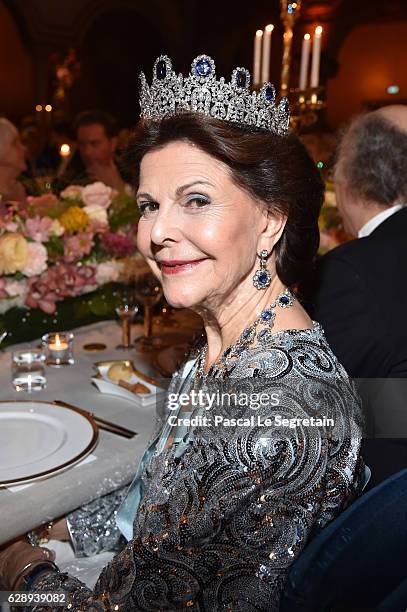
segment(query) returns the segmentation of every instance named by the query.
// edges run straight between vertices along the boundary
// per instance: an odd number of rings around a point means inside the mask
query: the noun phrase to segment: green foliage
[[[104,320],[116,319],[115,307],[122,302],[122,295],[126,292],[127,286],[116,283],[109,283],[99,288],[95,291],[84,295],[66,299],[57,303],[57,309],[56,313],[49,315],[38,309],[32,309],[12,308],[0,316],[0,333],[7,331],[8,335],[2,343],[1,349],[22,342],[27,342],[40,337],[50,331],[62,331]]]
[[[125,193],[119,193],[113,200],[109,210],[109,223],[111,231],[115,232],[122,226],[137,223],[139,218],[139,210],[134,198]]]
[[[56,260],[64,255],[64,245],[62,239],[56,235],[50,237],[49,241],[45,245],[48,252],[49,259]]]

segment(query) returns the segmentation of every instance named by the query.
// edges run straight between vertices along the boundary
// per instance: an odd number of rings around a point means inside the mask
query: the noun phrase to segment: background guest
[[[124,190],[126,184],[118,168],[115,154],[117,146],[117,135],[118,131],[116,121],[110,114],[95,109],[94,111],[85,111],[79,114],[74,123],[77,146],[77,151],[73,156],[62,179],[67,184],[100,181],[111,187],[120,191]]]
[[[3,117],[0,120],[0,192],[2,201],[6,200],[23,201],[26,196],[25,190],[19,179],[20,174],[26,169],[26,150],[21,141],[19,133],[16,127],[7,119]]]
[[[323,325],[328,340],[337,356],[351,375],[360,378],[407,378],[407,327],[405,323],[407,308],[407,287],[403,281],[407,276],[407,148],[407,106],[396,105],[383,108],[356,118],[345,132],[340,145],[334,176],[338,208],[343,218],[345,229],[358,238],[335,248],[322,258],[308,289],[311,315]],[[383,441],[374,440],[374,453],[364,452],[366,463],[372,467],[372,485],[407,465],[407,449],[406,440],[391,441],[391,447],[378,445]],[[374,406],[370,408],[376,434],[378,421],[386,415],[390,427],[390,406],[399,405],[401,415],[406,413],[405,394],[400,388],[397,394],[393,383],[390,402],[388,394],[374,400]]]

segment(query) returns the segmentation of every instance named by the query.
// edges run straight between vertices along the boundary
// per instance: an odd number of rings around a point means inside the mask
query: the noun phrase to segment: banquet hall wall
[[[207,0],[204,7],[196,0],[74,0],[65,3],[51,0],[0,0],[0,112],[18,124],[24,115],[32,113],[36,104],[49,103],[52,77],[50,56],[56,52],[63,55],[71,47],[76,48],[82,71],[69,93],[69,119],[85,108],[98,106],[116,115],[123,126],[130,126],[137,115],[137,73],[148,68],[158,54],[165,52],[176,60],[177,69],[184,72],[194,56],[204,51],[216,58],[218,72],[227,74],[232,66],[245,65],[251,69],[253,31],[269,22],[275,22],[271,59],[273,80],[278,84],[282,34],[278,1],[258,0],[248,11],[247,4],[241,0],[219,2]],[[401,58],[406,56],[407,47],[405,3],[399,0],[384,3],[377,0],[360,0],[356,6],[351,0],[336,0],[330,3],[308,0],[303,3],[302,15],[294,42],[292,69],[292,84],[298,80],[301,39],[304,32],[312,30],[316,23],[323,23],[324,31],[321,64],[321,81],[327,85],[327,129],[335,129],[350,116],[375,103],[385,104],[406,101],[406,74]],[[399,85],[399,95],[391,95],[386,92],[389,85]]]

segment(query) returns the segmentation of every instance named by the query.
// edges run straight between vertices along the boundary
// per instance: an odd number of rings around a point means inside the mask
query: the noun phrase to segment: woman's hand
[[[18,540],[0,550],[0,582],[4,589],[11,589],[20,585],[20,578],[17,585],[14,584],[19,573],[28,563],[32,562],[32,566],[27,570],[28,572],[41,562],[48,561],[54,561],[55,557],[55,553],[45,548],[32,546],[25,540]]]

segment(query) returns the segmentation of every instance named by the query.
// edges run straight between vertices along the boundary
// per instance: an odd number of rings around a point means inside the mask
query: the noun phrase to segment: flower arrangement
[[[49,194],[28,198],[24,204],[10,203],[0,203],[0,315],[12,308],[40,309],[43,313],[54,314],[59,301],[88,293],[107,283],[120,282],[125,276],[128,259],[137,257],[135,240],[138,220],[138,208],[133,196],[115,191],[101,182],[96,182],[86,186],[71,185],[57,196]]]
[[[344,230],[342,219],[336,205],[336,197],[333,184],[327,180],[325,190],[325,197],[318,222],[320,231],[320,241],[319,254],[322,255],[339,245],[353,238]]]

